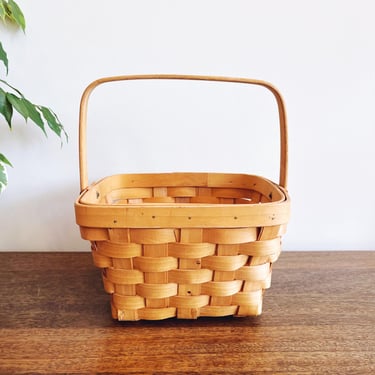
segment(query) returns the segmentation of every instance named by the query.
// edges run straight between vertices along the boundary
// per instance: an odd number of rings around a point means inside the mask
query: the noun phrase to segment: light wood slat
[[[178,268],[178,262],[176,258],[172,257],[135,257],[133,262],[135,268],[143,272],[163,272],[172,270]]]
[[[133,269],[135,270],[125,270],[119,269],[107,268],[105,273],[107,280],[115,284],[136,284],[143,283],[144,281],[144,273],[139,270]]]
[[[145,303],[144,300],[145,299],[140,296],[125,296],[120,294],[114,293],[112,297],[112,301],[116,308],[120,310],[124,310],[128,309],[132,310],[141,309],[145,307]]]
[[[204,243],[201,242],[197,243],[168,243],[168,255],[173,257],[187,259],[195,259],[213,255],[215,254],[215,248],[216,248],[215,244],[209,243]]]
[[[147,298],[165,298],[177,295],[177,291],[178,285],[175,283],[169,283],[167,284],[138,284],[136,287],[137,294],[142,297]]]
[[[202,285],[202,294],[206,294],[212,296],[217,296],[221,297],[226,296],[231,296],[237,293],[241,290],[243,282],[240,280],[233,280],[233,281],[211,282],[206,283]]]
[[[252,205],[248,204],[238,205],[230,205],[226,204],[220,205],[213,204],[213,205],[206,204],[196,205],[183,204],[170,206],[171,205],[128,205],[125,210],[120,206],[88,206],[77,203],[75,207],[77,223],[82,227],[105,228],[135,228],[143,226],[149,228],[169,228],[172,226],[178,228],[204,228],[217,227],[226,228],[275,226],[278,225],[287,224],[289,220],[289,200],[279,205],[270,204]],[[96,240],[109,238],[105,234]],[[90,236],[84,234],[85,239]]]
[[[207,295],[200,295],[198,296],[175,296],[170,298],[170,300],[171,306],[179,308],[190,308],[188,309],[199,308],[208,305],[209,301],[209,296]]]
[[[172,270],[168,272],[169,278],[169,282],[180,284],[201,284],[212,280],[213,271],[206,269],[201,269],[197,270]]]
[[[267,278],[270,272],[270,264],[268,263],[264,263],[266,264],[252,266],[242,267],[236,270],[235,275],[236,279],[238,279],[248,281],[254,281],[263,280]]]
[[[248,259],[248,255],[237,255],[233,256],[212,256],[206,257],[202,259],[202,267],[205,268],[216,271],[234,271],[239,269],[247,263]]]
[[[136,320],[161,320],[171,318],[176,316],[176,308],[174,307],[169,307],[165,308],[143,309],[138,310],[138,319]],[[127,320],[129,319],[125,319],[123,320]]]
[[[249,228],[226,228],[220,229],[222,228],[210,228],[204,229],[203,236],[204,241],[212,243],[223,244],[238,244],[251,242],[256,240],[258,235],[257,227],[251,227]]]
[[[109,241],[97,241],[95,246],[98,253],[105,256],[115,258],[130,258],[142,255],[142,247],[140,244],[132,243],[121,242]]]

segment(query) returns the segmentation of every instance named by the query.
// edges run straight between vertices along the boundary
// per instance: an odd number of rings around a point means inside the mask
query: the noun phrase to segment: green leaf
[[[4,49],[3,48],[1,41],[0,44],[0,59],[4,64],[6,68],[6,74],[8,74],[8,60],[7,55]],[[0,8],[1,10],[1,6]]]
[[[40,127],[44,134],[47,136],[45,129],[45,121],[52,131],[61,138],[64,133],[67,142],[68,140],[68,135],[56,114],[50,109],[46,107],[34,104],[27,99],[25,97],[19,90],[12,86],[4,80],[0,79],[1,82],[16,92],[19,96],[15,95],[12,93],[6,92],[0,88],[0,113],[2,113],[8,122],[9,127],[11,127],[11,121],[13,112],[13,108],[23,116],[26,120],[31,119],[36,125]]]
[[[0,193],[4,190],[8,183],[8,179],[6,167],[0,162]]]
[[[43,106],[40,106],[39,108],[43,115],[49,127],[54,133],[60,137],[61,137],[61,133],[63,130],[66,135],[62,125],[54,112],[48,108]]]
[[[16,111],[19,112],[24,118],[26,122],[28,120],[29,114],[28,110],[24,102],[24,98],[20,98],[15,95],[11,93],[6,93],[6,96],[8,100]]]
[[[2,89],[0,87],[0,113],[3,115],[7,122],[10,129],[12,127],[11,123],[13,112],[13,108],[7,97],[7,93]]]
[[[36,125],[40,127],[44,134],[47,136],[44,125],[44,122],[39,111],[39,106],[35,105],[25,98],[22,98],[23,102],[27,109],[29,117]]]
[[[25,19],[23,13],[18,5],[15,1],[11,0],[9,0],[8,3],[8,10],[10,11],[9,18],[13,21],[19,26],[21,27],[24,32],[25,30],[26,25],[25,23]]]
[[[0,163],[4,164],[8,164],[6,165],[13,167],[10,161],[1,153],[0,154]]]
[[[7,14],[4,4],[4,0],[1,0],[0,3],[0,19],[1,17],[2,21],[5,21],[5,19],[7,15]]]

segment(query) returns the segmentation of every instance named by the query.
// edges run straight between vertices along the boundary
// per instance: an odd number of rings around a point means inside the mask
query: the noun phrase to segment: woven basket
[[[286,190],[287,170],[287,131],[285,110],[281,94],[268,82],[239,78],[175,75],[138,75],[134,76],[119,76],[100,79],[88,86],[82,96],[80,114],[80,175],[81,193],[75,204],[76,221],[79,226],[82,238],[90,241],[94,264],[102,269],[104,288],[111,296],[112,317],[119,320],[158,320],[175,317],[185,319],[195,319],[202,316],[210,317],[229,316],[252,316],[261,314],[264,289],[270,288],[272,263],[276,261],[281,251],[281,237],[284,233],[289,219],[290,201]],[[203,173],[123,174],[106,177],[88,187],[86,154],[86,131],[88,98],[93,89],[103,83],[138,79],[170,79],[232,82],[265,86],[274,94],[278,105],[281,136],[280,180],[278,184],[259,176],[240,174]]]

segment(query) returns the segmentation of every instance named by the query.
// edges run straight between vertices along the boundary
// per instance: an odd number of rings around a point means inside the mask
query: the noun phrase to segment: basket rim
[[[286,189],[271,180],[259,175],[252,174],[238,173],[202,172],[163,172],[161,173],[122,173],[106,176],[94,182],[81,192],[78,198],[78,202],[82,204],[106,206],[113,206],[113,204],[98,203],[85,200],[88,192],[100,187],[105,183],[110,182],[111,191],[124,188],[143,188],[166,187],[196,187],[213,188],[254,189],[257,184],[262,183],[275,190],[279,195],[279,199],[274,199],[269,203],[283,202],[288,194]],[[168,205],[176,206],[176,203],[150,203],[144,202],[140,204],[132,203],[131,206],[143,206],[148,205],[152,206],[159,205],[163,206]],[[252,179],[256,181],[250,181],[254,186],[248,186],[249,181],[236,182],[235,179]],[[219,203],[193,203],[199,205],[212,206],[221,205]],[[121,206],[129,206],[128,202],[127,204],[115,204]],[[177,182],[182,180],[186,180],[183,183]],[[183,206],[183,203],[178,203],[179,206]],[[147,180],[152,179],[152,184]],[[192,203],[186,203],[189,207]],[[267,201],[261,204],[268,204]],[[124,182],[128,185],[123,186]],[[224,207],[229,204],[223,204]],[[235,181],[227,180],[228,178]]]
[[[151,174],[128,174],[108,176],[91,185],[80,194],[75,203],[76,223],[82,227],[109,228],[169,228],[174,227],[197,228],[210,228],[215,227],[226,228],[253,226],[271,226],[287,224],[289,220],[290,204],[290,199],[286,189],[267,179],[260,176],[241,174],[201,173],[179,173]],[[123,175],[125,178],[158,176],[172,178],[178,176],[203,178],[208,182],[209,178],[235,177],[249,179],[255,178],[256,181],[264,183],[279,193],[280,199],[270,202],[250,204],[232,203],[159,203],[119,204],[84,202],[83,197],[90,193],[95,196],[95,189],[99,184],[107,181],[111,182],[111,178],[121,178]],[[170,224],[173,217],[173,225]]]

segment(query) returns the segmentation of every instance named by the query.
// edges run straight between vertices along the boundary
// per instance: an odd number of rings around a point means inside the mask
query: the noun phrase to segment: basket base
[[[203,308],[182,308],[178,309],[174,307],[162,308],[147,308],[136,310],[126,309],[128,310],[119,310],[111,300],[111,311],[113,319],[120,321],[156,320],[163,320],[172,318],[183,319],[197,319],[200,317],[224,317],[228,316],[239,317],[260,316],[262,312],[262,301],[261,299],[257,305],[245,306],[237,307],[239,306],[207,306]]]

